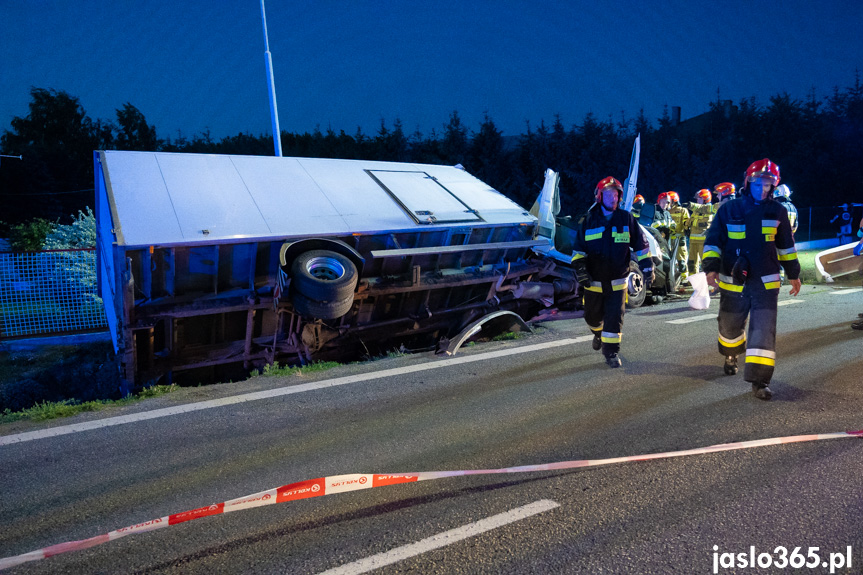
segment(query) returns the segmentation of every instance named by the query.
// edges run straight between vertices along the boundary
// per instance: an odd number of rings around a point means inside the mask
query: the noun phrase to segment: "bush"
[[[11,226],[9,232],[9,242],[13,251],[37,251],[42,250],[47,236],[54,230],[55,224],[41,218],[37,218],[26,222]]]

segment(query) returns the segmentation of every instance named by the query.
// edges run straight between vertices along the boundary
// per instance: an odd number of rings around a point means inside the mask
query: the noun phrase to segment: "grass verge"
[[[117,400],[95,400],[83,402],[71,399],[55,402],[44,401],[24,410],[13,412],[7,408],[0,416],[0,424],[24,420],[40,421],[72,416],[85,412],[99,411],[109,406],[123,405],[171,393],[180,388],[176,385],[158,385],[147,388],[136,394]]]

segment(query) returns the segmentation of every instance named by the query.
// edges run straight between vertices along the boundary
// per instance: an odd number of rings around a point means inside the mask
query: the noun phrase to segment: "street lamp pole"
[[[272,58],[269,49],[265,10],[264,4],[264,0],[261,0],[261,7],[265,46],[265,56],[271,113],[275,151],[275,156],[282,157],[282,150],[278,117],[277,105],[272,66]]]

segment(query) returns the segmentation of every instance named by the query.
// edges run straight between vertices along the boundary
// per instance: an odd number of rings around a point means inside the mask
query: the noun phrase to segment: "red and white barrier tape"
[[[390,474],[352,474],[326,477],[298,482],[232,500],[147,521],[84,540],[65,542],[21,555],[0,559],[0,570],[67,552],[81,550],[124,537],[128,535],[150,531],[209,516],[295,500],[390,485],[466,475],[501,474],[559,470],[599,466],[617,463],[652,460],[751,448],[764,446],[863,436],[863,430],[855,431],[782,437],[723,444],[687,450],[594,460],[581,460],[522,466],[499,469],[442,471]]]

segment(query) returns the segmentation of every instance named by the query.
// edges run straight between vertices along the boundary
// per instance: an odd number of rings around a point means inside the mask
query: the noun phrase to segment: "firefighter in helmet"
[[[682,280],[688,275],[686,268],[688,256],[688,252],[686,243],[685,230],[690,214],[688,210],[680,205],[680,198],[676,191],[670,191],[666,193],[669,200],[669,206],[668,211],[674,224],[672,230],[671,240],[679,239],[679,246],[676,259],[678,267],[681,271],[680,276]]]
[[[780,181],[779,167],[767,158],[751,163],[745,173],[741,197],[721,204],[707,232],[702,267],[707,273],[708,284],[720,289],[718,350],[725,358],[724,371],[729,376],[738,372],[737,356],[746,351],[744,379],[752,385],[753,394],[759,399],[768,400],[773,396],[769,386],[774,371],[777,309],[780,286],[780,266],[784,269],[791,285],[790,295],[795,296],[801,290],[800,266],[789,219],[784,205],[773,200],[773,191]],[[748,335],[746,331],[747,316],[749,320]]]
[[[621,367],[619,355],[626,291],[632,258],[636,260],[644,276],[646,290],[654,279],[653,262],[649,252],[649,245],[632,213],[619,208],[623,195],[623,188],[619,181],[612,177],[605,177],[595,187],[595,202],[582,221],[574,242],[572,264],[580,284],[584,286],[584,319],[594,336],[593,349],[602,351],[609,366],[613,368]]]
[[[718,209],[719,205],[727,201],[736,197],[736,190],[734,184],[729,182],[724,182],[717,185],[713,188],[718,200],[718,203],[714,210],[714,212]]]
[[[645,200],[641,194],[636,194],[633,200],[632,206],[630,211],[634,215],[637,220],[640,215],[642,207],[644,206]]]
[[[673,221],[669,212],[670,200],[666,191],[658,195],[652,228],[667,228],[668,232],[663,231],[666,239],[669,239],[668,235],[673,227]]]
[[[707,189],[701,189],[695,196],[696,204],[690,205],[691,215],[685,228],[689,238],[688,272],[691,274],[698,273],[707,230],[714,216],[714,207],[712,203],[712,193]]]
[[[798,213],[796,208],[790,199],[792,192],[788,186],[784,184],[780,184],[773,192],[773,196],[775,200],[783,204],[787,210],[793,233],[796,233],[798,226]]]

